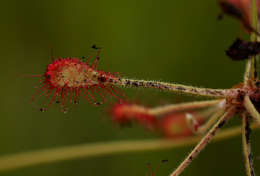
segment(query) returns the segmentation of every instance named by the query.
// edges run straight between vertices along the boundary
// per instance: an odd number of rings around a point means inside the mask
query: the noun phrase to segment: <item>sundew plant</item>
[[[220,19],[230,16],[241,23],[241,30],[251,39],[234,38],[234,43],[221,52],[226,53],[228,59],[235,64],[242,64],[246,62],[242,79],[229,88],[207,88],[200,86],[193,86],[176,83],[172,81],[151,80],[141,79],[133,79],[125,73],[100,68],[100,64],[107,61],[102,59],[103,47],[93,44],[91,54],[85,57],[55,57],[56,53],[51,52],[51,60],[42,74],[25,75],[26,79],[38,79],[40,83],[36,86],[30,102],[35,109],[44,114],[50,114],[53,107],[57,107],[62,115],[73,114],[73,110],[81,106],[90,106],[94,109],[106,109],[101,112],[110,118],[107,124],[116,129],[119,133],[126,128],[131,131],[138,126],[144,129],[145,133],[159,136],[159,139],[128,140],[107,142],[91,143],[54,148],[2,156],[0,160],[0,172],[7,173],[14,170],[37,165],[53,163],[66,160],[90,158],[121,153],[121,157],[128,152],[146,152],[164,149],[171,150],[179,150],[176,148],[193,145],[193,149],[183,156],[182,160],[171,162],[173,156],[162,156],[157,162],[163,161],[159,169],[163,170],[171,176],[185,175],[185,171],[195,158],[200,159],[199,153],[209,145],[215,145],[210,141],[229,139],[234,136],[242,135],[241,145],[232,147],[242,148],[242,152],[235,155],[243,155],[244,175],[254,176],[258,171],[254,163],[254,156],[250,145],[255,141],[251,138],[252,129],[257,129],[260,123],[260,83],[258,70],[258,54],[260,53],[258,9],[260,2],[256,0],[219,0],[217,3],[221,11]],[[153,98],[152,106],[142,103],[143,96],[131,97],[124,91],[128,89],[132,89],[135,91],[158,90],[167,95],[178,94],[182,97],[188,94],[190,101],[179,100],[162,104],[159,100]],[[213,164],[218,173],[230,175],[232,170],[225,172],[220,163],[215,163],[214,158],[209,156],[208,164]],[[156,169],[144,163],[141,167],[147,171],[146,175],[158,176]],[[219,148],[216,152],[224,158],[223,149]],[[236,126],[230,125],[226,128],[233,121],[240,123]],[[136,175],[145,175],[145,173],[137,173],[130,171]],[[154,63],[150,62],[143,66],[148,67]],[[96,118],[88,116],[88,111],[84,114],[88,118]],[[123,173],[118,173],[118,175],[130,172],[126,169]],[[83,100],[88,101],[88,105],[84,105]],[[106,166],[99,164],[100,169]],[[158,58],[158,63],[164,58]],[[92,171],[86,170],[87,175]],[[194,72],[199,71],[194,67]],[[114,166],[115,171],[118,166]],[[229,76],[228,72],[225,77]]]

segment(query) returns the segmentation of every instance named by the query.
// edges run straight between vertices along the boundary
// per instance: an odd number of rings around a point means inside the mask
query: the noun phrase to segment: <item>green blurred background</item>
[[[50,47],[54,47],[54,54],[58,57],[77,57],[88,56],[93,44],[103,47],[99,68],[113,72],[118,72],[123,76],[133,78],[169,81],[213,88],[228,88],[241,81],[244,69],[244,62],[233,62],[225,56],[224,52],[237,36],[245,35],[237,21],[225,17],[223,21],[216,20],[220,10],[215,1],[201,0],[197,1],[149,0],[138,1],[134,0],[95,0],[53,1],[49,0],[41,1],[25,0],[7,1],[3,0],[0,7],[1,25],[0,29],[1,39],[1,88],[0,110],[1,114],[0,123],[0,154],[4,155],[19,152],[87,143],[128,139],[140,139],[159,138],[160,136],[138,127],[126,128],[121,128],[111,123],[108,112],[109,106],[94,107],[83,101],[66,114],[61,113],[54,105],[48,112],[40,113],[37,103],[29,104],[34,87],[39,84],[39,78],[20,77],[24,74],[42,74],[50,61]],[[172,150],[164,150],[152,152],[142,152],[60,162],[0,173],[1,176],[67,176],[72,175],[83,176],[98,176],[102,175],[111,176],[119,175],[130,176],[144,176],[148,170],[146,163],[150,162],[155,168],[162,159],[169,159],[168,163],[161,165],[155,176],[168,175],[180,162],[192,147],[185,147]],[[209,145],[182,175],[245,175],[241,145],[241,136]],[[151,90],[137,89],[130,90],[126,89],[126,93],[131,99],[151,106],[178,101],[195,99],[190,97],[176,96],[169,93]],[[260,135],[254,132],[252,145],[255,158],[260,154],[258,150],[260,144],[256,142]],[[260,160],[255,159],[256,172],[259,173]],[[232,124],[239,123],[239,119],[234,119]]]

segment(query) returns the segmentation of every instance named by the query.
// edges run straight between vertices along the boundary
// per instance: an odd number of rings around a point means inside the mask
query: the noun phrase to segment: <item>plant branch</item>
[[[249,77],[244,81],[248,82],[250,80],[256,80],[258,76],[258,67],[257,69],[258,61],[258,56],[253,56],[249,59],[248,64],[246,70],[246,74],[249,75],[244,77]],[[251,0],[251,22],[253,29],[254,29],[258,32],[259,32],[258,17],[258,11],[256,3],[256,0]],[[250,37],[252,42],[258,41],[259,39],[259,38],[255,32],[251,32],[251,37]]]
[[[217,112],[212,115],[206,123],[199,127],[197,133],[203,135],[201,134],[205,134],[206,131],[217,121],[220,116],[221,118],[221,115],[223,115],[225,111],[222,109],[218,110]]]
[[[253,166],[253,162],[251,150],[250,139],[251,127],[250,129],[249,117],[244,114],[242,116],[242,138],[243,150],[245,162],[246,172],[247,170],[247,176],[255,176],[255,174]]]
[[[136,80],[131,79],[119,78],[112,83],[110,84],[126,87],[136,87],[149,88],[153,88],[161,90],[165,90],[174,92],[200,96],[212,97],[219,98],[225,98],[229,92],[229,89],[215,89],[205,88],[201,88],[190,86],[185,86],[187,85],[169,83],[156,81]]]
[[[148,111],[149,114],[158,115],[169,113],[176,111],[190,110],[195,109],[203,108],[211,106],[213,106],[226,100],[223,99],[219,99],[221,100],[217,100],[199,101],[185,103],[175,104],[161,106],[154,108],[149,108]]]
[[[0,171],[9,171],[17,169],[43,164],[45,164],[74,159],[95,157],[116,154],[131,152],[150,151],[176,148],[184,146],[189,146],[195,144],[202,138],[196,135],[195,137],[188,137],[184,139],[172,140],[151,140],[123,141],[103,143],[84,144],[72,146],[55,148],[36,151],[31,151],[23,153],[13,154],[0,157]],[[219,141],[227,139],[241,134],[241,126],[235,127],[221,131],[216,135],[213,141]],[[253,123],[252,128],[254,129],[260,127]]]
[[[250,81],[249,77],[250,79],[251,65],[251,60],[248,60],[246,64],[246,66],[244,76],[244,81],[245,85],[248,85],[249,83],[249,79]]]
[[[258,56],[252,56],[248,61],[246,65],[246,70],[244,76],[244,83],[248,84],[246,85],[250,84],[250,80],[254,80],[255,81],[258,77],[258,71],[257,67],[258,63]],[[251,21],[252,27],[255,31],[259,32],[258,17],[258,11],[256,3],[256,0],[251,0]],[[250,38],[252,42],[259,41],[259,38],[255,32],[252,32]]]
[[[182,172],[193,160],[207,145],[212,139],[215,135],[218,130],[223,127],[223,126],[227,121],[233,114],[234,112],[233,108],[230,108],[218,121],[209,131],[200,141],[189,154],[184,160],[170,175],[171,176],[177,176],[181,174]]]
[[[259,125],[260,123],[260,115],[254,106],[250,99],[248,95],[246,97],[245,95],[244,101],[244,105],[246,109],[249,113],[256,121]]]

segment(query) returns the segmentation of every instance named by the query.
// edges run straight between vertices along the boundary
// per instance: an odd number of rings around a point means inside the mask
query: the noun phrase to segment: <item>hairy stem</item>
[[[247,170],[247,176],[255,176],[255,174],[253,166],[253,160],[251,150],[250,139],[251,127],[250,129],[249,117],[244,114],[243,113],[242,120],[242,138],[243,150],[245,162],[246,172]]]
[[[244,101],[244,105],[249,114],[255,119],[258,124],[260,124],[260,115],[254,106],[250,99],[248,95],[246,97],[245,95]]]
[[[155,81],[136,80],[130,79],[120,78],[113,81],[115,82],[111,83],[119,86],[123,86],[127,87],[128,86],[133,87],[152,88],[163,90],[172,91],[172,92],[188,94],[193,95],[210,97],[221,98],[225,98],[229,91],[227,90],[229,89],[216,89],[204,88],[200,88],[196,87],[170,83]]]
[[[200,134],[205,134],[206,131],[217,121],[220,116],[224,114],[225,111],[222,109],[219,110],[211,116],[207,122],[198,128],[198,129],[197,133]]]
[[[228,110],[218,121],[209,131],[200,141],[194,148],[181,164],[169,175],[172,176],[177,176],[181,174],[182,172],[193,160],[200,152],[200,151],[204,149],[206,145],[210,142],[215,135],[216,133],[226,122],[233,114],[233,108],[232,108]]]
[[[200,101],[191,102],[178,104],[174,104],[162,106],[154,108],[147,109],[149,114],[158,115],[169,113],[176,111],[190,110],[195,109],[203,108],[215,105],[224,101],[226,100],[221,99],[220,100],[216,100]]]
[[[252,56],[248,61],[246,65],[246,70],[244,76],[244,83],[249,84],[251,80],[255,81],[258,77],[258,68],[257,70],[258,62],[258,56]],[[256,3],[256,0],[251,0],[251,20],[252,28],[258,33],[259,33],[258,16],[258,11]],[[259,41],[259,38],[255,32],[252,32],[250,38],[252,42],[257,41]]]
[[[244,76],[244,81],[245,85],[248,85],[249,83],[250,78],[251,66],[251,60],[248,60],[246,64],[246,66]]]
[[[166,149],[174,148],[196,144],[201,138],[197,136],[193,137],[189,137],[184,139],[174,140],[151,140],[129,141],[123,141],[102,143],[84,144],[74,146],[62,147],[52,149],[48,149],[36,151],[31,151],[23,153],[17,154],[13,154],[0,157],[0,171],[8,171],[21,168],[37,165],[57,162],[67,160],[102,156],[116,154],[131,152],[150,151]],[[218,141],[228,139],[232,137],[237,136],[241,133],[241,126],[235,127],[225,130],[219,132],[212,141]],[[259,125],[253,124],[251,129],[259,128]]]
[[[258,19],[258,11],[256,3],[256,0],[251,0],[251,22],[253,29],[259,32]],[[250,62],[249,77],[249,81],[250,79],[255,81],[257,79],[258,75],[258,71],[257,67],[258,63],[258,57],[256,56],[252,56],[249,61]],[[251,41],[253,42],[258,41],[259,38],[255,32],[252,32],[251,35]]]

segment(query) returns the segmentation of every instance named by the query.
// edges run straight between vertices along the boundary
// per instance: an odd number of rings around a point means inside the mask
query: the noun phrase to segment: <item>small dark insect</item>
[[[243,40],[239,38],[235,40],[235,41],[226,52],[227,56],[228,56],[233,60],[244,60],[250,58],[248,57],[254,56],[260,53],[260,42],[248,42]]]
[[[101,49],[101,47],[97,47],[94,43],[91,48],[94,49]]]
[[[217,16],[217,20],[222,20],[224,18],[222,13],[221,13]]]
[[[168,162],[168,159],[165,159],[161,161],[163,163]]]

